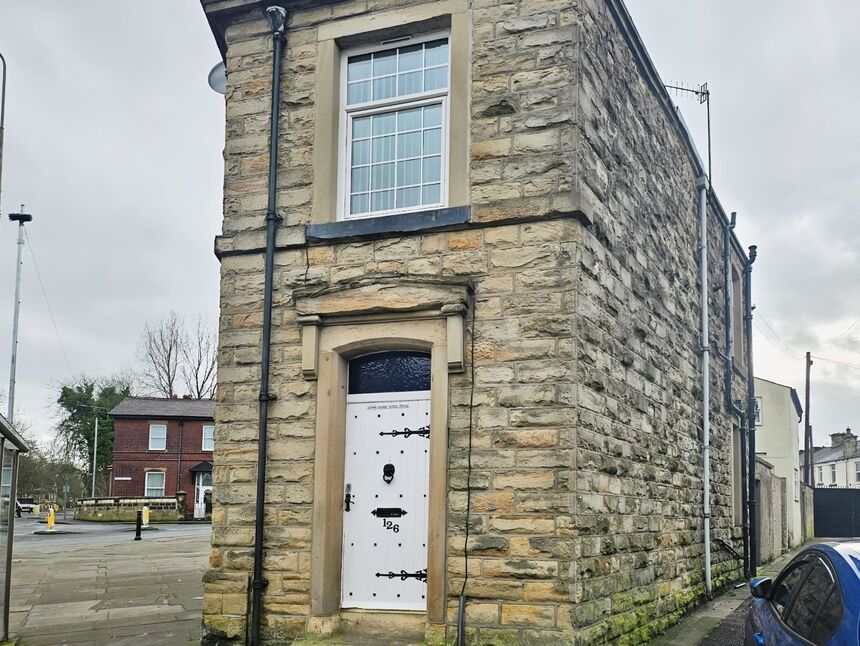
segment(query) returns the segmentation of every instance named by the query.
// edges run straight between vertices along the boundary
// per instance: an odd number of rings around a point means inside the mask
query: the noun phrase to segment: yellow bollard
[[[51,532],[54,528],[54,523],[55,521],[54,512],[53,508],[51,508],[48,515],[47,522],[47,529]]]
[[[143,510],[142,526],[147,527],[149,523],[150,517],[150,511],[148,506],[144,505],[142,512]]]

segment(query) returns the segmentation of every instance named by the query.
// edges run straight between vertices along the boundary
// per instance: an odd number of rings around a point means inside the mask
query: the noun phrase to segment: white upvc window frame
[[[214,451],[214,437],[215,425],[202,425],[202,441],[201,450],[205,452],[210,452]],[[207,448],[207,429],[210,429],[211,431],[209,435],[209,445]]]
[[[449,144],[450,127],[451,53],[450,31],[444,30],[349,49],[341,52],[340,67],[339,114],[338,175],[337,221],[347,221],[404,214],[448,207],[450,163]],[[352,124],[355,118],[388,112],[392,112],[441,103],[442,108],[440,153],[441,157],[440,180],[440,199],[437,203],[354,214],[350,213],[352,134]],[[444,89],[351,105],[347,105],[347,64],[350,57],[379,52],[441,39],[448,39],[447,83]]]
[[[830,467],[830,480],[831,484],[835,484],[837,480],[837,473],[836,464],[831,462]]]
[[[149,425],[148,446],[148,450],[153,451],[167,451],[167,423],[150,423]],[[158,427],[164,428],[164,435],[163,440],[164,446],[160,447],[153,447],[153,428]]]
[[[164,497],[166,489],[166,473],[163,471],[153,470],[145,472],[144,493],[144,497]],[[156,474],[161,476],[161,494],[151,496],[149,493],[150,489],[156,489],[156,487],[151,487],[149,483],[151,475],[156,475]]]

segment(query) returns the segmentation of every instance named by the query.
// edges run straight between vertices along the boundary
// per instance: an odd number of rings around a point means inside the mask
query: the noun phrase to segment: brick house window
[[[166,450],[166,440],[167,428],[165,424],[150,424],[149,429],[149,442],[148,446],[149,450]]]
[[[345,138],[341,161],[341,211],[345,219],[387,215],[446,206],[447,200],[447,145],[449,77],[449,38],[437,35],[407,40],[401,47],[379,46],[346,52],[341,59],[343,67],[341,96],[342,110],[341,121]]]
[[[163,497],[165,494],[165,473],[158,471],[151,471],[145,473],[145,496],[150,497]]]
[[[214,431],[215,427],[212,425],[203,425],[202,448],[203,451],[214,451]]]

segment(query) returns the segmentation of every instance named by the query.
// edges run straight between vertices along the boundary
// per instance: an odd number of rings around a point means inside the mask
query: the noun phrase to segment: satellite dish
[[[223,95],[226,93],[227,80],[226,75],[226,70],[224,62],[218,62],[211,70],[208,75],[208,83],[212,90]]]

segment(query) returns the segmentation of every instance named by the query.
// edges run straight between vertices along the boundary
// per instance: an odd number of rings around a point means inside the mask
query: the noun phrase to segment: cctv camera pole
[[[24,206],[22,203],[21,212],[8,214],[10,221],[18,222],[18,227],[16,277],[15,297],[14,304],[13,327],[11,361],[8,400],[8,411],[7,418],[10,424],[13,422],[16,368],[17,356],[18,325],[20,309],[20,292],[22,265],[22,258],[24,242],[24,223],[32,221],[32,215],[24,213]]]

